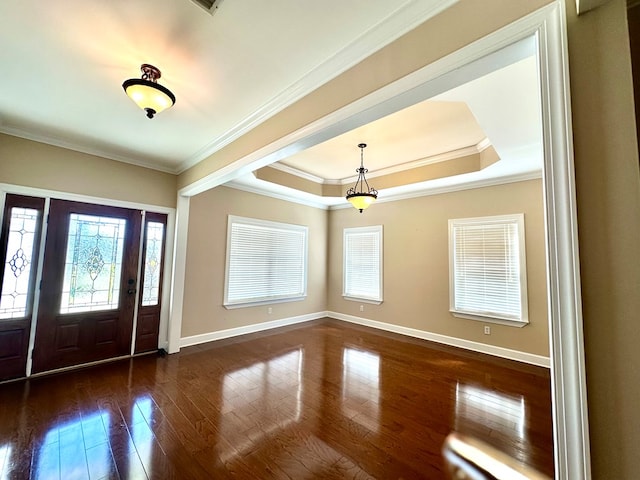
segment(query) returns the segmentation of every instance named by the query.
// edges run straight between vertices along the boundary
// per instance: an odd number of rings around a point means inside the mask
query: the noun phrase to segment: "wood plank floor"
[[[29,479],[175,478],[180,479],[320,479],[433,479],[446,478],[440,450],[445,436],[453,430],[477,437],[553,477],[553,450],[549,370],[499,359],[332,320],[321,320],[184,349],[178,354],[163,357],[152,355],[0,386],[0,478]]]

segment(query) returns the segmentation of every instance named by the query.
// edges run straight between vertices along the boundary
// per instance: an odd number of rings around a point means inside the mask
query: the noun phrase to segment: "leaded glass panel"
[[[161,255],[162,255],[164,232],[164,224],[157,222],[148,222],[146,230],[146,247],[144,269],[144,280],[142,302],[143,306],[157,305],[159,298],[160,275],[162,262]]]
[[[78,214],[71,214],[70,219],[60,313],[71,313],[118,309],[119,303],[123,252],[126,223],[124,219]]]
[[[34,245],[37,241],[36,236],[39,213],[36,209],[13,207],[11,211],[8,238],[7,251],[4,264],[4,273],[0,303],[0,319],[17,318],[26,317],[28,309],[29,288],[31,277],[34,273],[33,253]]]

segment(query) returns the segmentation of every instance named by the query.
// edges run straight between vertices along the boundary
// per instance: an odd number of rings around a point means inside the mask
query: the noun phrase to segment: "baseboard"
[[[180,347],[185,347],[246,334],[272,329],[327,317],[391,332],[409,336],[499,357],[548,368],[550,367],[550,359],[547,357],[462,339],[401,326],[340,313],[323,311],[314,313],[291,317],[234,328],[181,338]]]
[[[234,328],[217,331],[193,336],[183,337],[180,340],[180,348],[185,347],[241,335],[258,332],[284,326],[291,325],[308,321],[328,317],[327,311],[313,313],[280,319]]]
[[[326,316],[336,319],[396,333],[439,343],[499,357],[548,368],[550,367],[550,358],[538,355],[495,346],[438,334],[428,332],[420,330],[377,321],[335,312],[326,312]]]

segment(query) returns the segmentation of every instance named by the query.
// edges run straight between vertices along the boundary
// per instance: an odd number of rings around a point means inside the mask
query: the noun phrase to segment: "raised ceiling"
[[[469,65],[468,71],[460,75],[453,72],[450,80],[439,83],[451,84],[451,88],[393,112],[303,150],[268,167],[286,173],[279,176],[261,170],[233,181],[232,185],[254,191],[268,191],[292,199],[326,205],[348,205],[342,195],[355,180],[360,158],[359,143],[368,143],[363,155],[369,184],[379,190],[381,200],[397,198],[403,196],[459,189],[539,177],[542,171],[543,153],[540,89],[535,38],[530,37]],[[329,188],[301,188],[294,176],[323,185],[340,185],[341,189]],[[490,153],[488,161],[480,155],[472,166],[469,156],[483,152]],[[425,166],[436,166],[431,173]]]

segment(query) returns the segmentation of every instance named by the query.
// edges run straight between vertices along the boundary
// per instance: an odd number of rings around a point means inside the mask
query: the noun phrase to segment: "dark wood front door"
[[[0,235],[0,254],[4,261],[0,274],[1,297],[0,302],[0,380],[25,376],[32,319],[32,307],[34,295],[44,204],[45,199],[19,195],[8,194],[5,199],[4,213]]]
[[[48,223],[33,359],[33,372],[39,372],[130,354],[131,346],[141,225],[141,212],[137,210],[60,200],[51,200]]]

